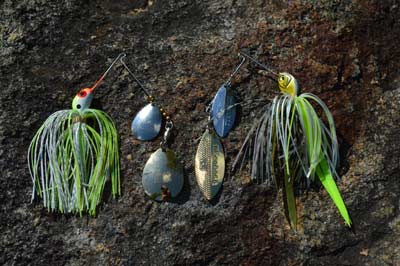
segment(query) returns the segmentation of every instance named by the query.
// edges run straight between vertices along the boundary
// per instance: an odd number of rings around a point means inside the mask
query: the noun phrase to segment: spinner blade
[[[144,168],[143,172],[142,183],[146,194],[157,201],[165,200],[177,197],[182,189],[184,183],[183,168],[175,154],[172,150],[159,148],[158,150],[151,155]]]
[[[226,85],[222,85],[215,96],[212,102],[211,113],[213,120],[214,128],[217,134],[221,137],[225,137],[229,132],[232,128],[235,122],[236,112],[236,105],[235,107],[236,101],[233,91],[230,87]]]
[[[195,169],[196,179],[200,189],[205,197],[210,200],[216,196],[221,187],[223,181],[225,169],[225,159],[222,145],[219,139],[214,132],[207,129],[203,135],[200,142],[196,153],[195,162]]]
[[[162,120],[162,116],[159,107],[156,106],[150,103],[141,109],[135,117],[133,121],[131,126],[132,132],[135,137],[140,140],[146,141],[154,139],[159,133],[161,128]]]

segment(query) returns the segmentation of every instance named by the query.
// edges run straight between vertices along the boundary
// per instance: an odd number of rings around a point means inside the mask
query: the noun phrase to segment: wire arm
[[[102,82],[109,72],[113,67],[117,61],[127,56],[126,55],[125,53],[120,53],[116,59],[114,59],[114,60],[109,67],[104,73],[95,83],[91,88],[91,90],[93,90],[99,86],[101,82]]]
[[[228,79],[225,83],[225,85],[230,85],[231,83],[232,78],[237,74],[243,64],[245,63],[246,59],[246,58],[239,53],[239,57],[243,58],[242,59],[238,66],[235,69]]]
[[[239,56],[242,56],[247,58],[259,66],[263,68],[277,77],[278,77],[278,74],[270,68],[263,64],[259,61],[255,59],[249,55],[241,51],[239,54]]]
[[[147,90],[140,80],[136,77],[127,65],[123,60],[125,57],[125,56],[119,59],[121,63],[128,72],[139,86],[142,91],[147,97],[151,97],[151,95]]]

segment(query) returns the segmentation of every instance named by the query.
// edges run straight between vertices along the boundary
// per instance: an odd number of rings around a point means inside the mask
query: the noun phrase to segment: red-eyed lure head
[[[90,107],[93,97],[93,89],[91,88],[84,88],[77,93],[73,100],[72,104],[72,108],[73,110],[82,111]]]
[[[95,83],[91,88],[85,88],[79,91],[73,100],[72,104],[72,108],[73,110],[82,111],[90,107],[93,97],[93,92],[102,82],[117,61],[127,56],[124,52],[118,55],[118,56],[111,64],[109,67],[103,74]]]

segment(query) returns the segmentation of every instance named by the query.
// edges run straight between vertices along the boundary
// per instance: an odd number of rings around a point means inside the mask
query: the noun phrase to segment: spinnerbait
[[[265,182],[269,185],[273,182],[278,186],[282,187],[287,218],[293,228],[297,228],[297,215],[294,191],[294,185],[303,181],[308,185],[315,180],[316,175],[337,207],[347,226],[351,227],[352,221],[333,177],[339,178],[335,169],[338,162],[339,153],[334,120],[328,108],[320,98],[313,94],[307,93],[298,94],[298,82],[291,74],[285,72],[277,73],[246,54],[240,53],[244,56],[271,73],[277,80],[279,89],[283,93],[264,107],[264,111],[260,118],[256,120],[247,136],[233,165],[234,170],[238,164],[242,168],[246,158],[250,161],[251,176],[254,181]],[[326,125],[318,115],[311,103],[315,103],[324,113],[327,123]]]
[[[82,213],[87,211],[94,216],[101,200],[106,181],[110,179],[112,188],[111,190],[114,197],[120,194],[120,170],[117,132],[114,123],[109,115],[100,110],[90,108],[94,92],[118,60],[126,55],[120,54],[95,84],[90,88],[85,88],[79,91],[72,102],[72,109],[58,111],[51,115],[38,130],[29,146],[28,157],[29,170],[33,183],[32,201],[36,195],[42,198],[44,206],[50,211],[58,211],[64,213]]]

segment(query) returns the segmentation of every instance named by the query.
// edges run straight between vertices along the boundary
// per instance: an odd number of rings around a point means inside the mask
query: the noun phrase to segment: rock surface
[[[397,45],[400,38],[400,7],[398,1],[278,1],[274,0],[200,1],[122,0],[84,1],[0,0],[0,119],[0,199],[1,205],[0,228],[0,265],[383,265],[400,265],[400,50]],[[236,55],[242,48],[277,70],[289,72],[296,76],[303,90],[315,93],[327,103],[335,118],[341,146],[340,188],[354,222],[354,231],[347,230],[325,190],[312,190],[298,197],[301,228],[297,233],[289,228],[282,210],[282,200],[273,189],[246,182],[246,172],[226,175],[222,192],[216,201],[209,203],[204,199],[196,185],[193,168],[196,146],[206,123],[205,106],[239,61]],[[175,138],[171,146],[185,165],[186,179],[185,190],[176,202],[160,204],[147,200],[141,186],[141,173],[146,160],[158,147],[160,139],[144,143],[134,140],[130,133],[130,124],[136,112],[144,106],[144,98],[126,72],[119,66],[97,92],[98,105],[115,119],[120,134],[123,195],[115,201],[107,195],[96,218],[51,214],[42,208],[40,201],[31,204],[31,180],[27,170],[26,154],[29,143],[37,129],[52,112],[69,107],[76,90],[92,84],[116,55],[123,51],[127,53],[135,72],[171,114],[176,126]],[[248,63],[232,82],[242,104],[240,120],[232,132],[223,140],[229,166],[252,122],[264,104],[277,93],[276,85]]]

